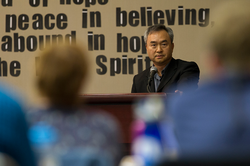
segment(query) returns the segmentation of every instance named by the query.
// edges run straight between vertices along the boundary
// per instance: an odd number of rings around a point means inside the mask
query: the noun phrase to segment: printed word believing
[[[136,27],[140,25],[143,26],[150,26],[154,24],[163,24],[174,25],[176,24],[176,20],[178,21],[178,25],[197,25],[197,20],[199,21],[198,25],[201,27],[205,27],[210,24],[209,23],[209,15],[210,9],[206,8],[201,8],[197,11],[196,9],[184,9],[183,6],[178,6],[178,12],[174,9],[164,11],[160,10],[153,11],[151,7],[142,7],[140,8],[140,12],[133,10],[129,12],[122,10],[120,7],[116,8],[116,26],[119,27],[124,27],[128,24],[133,27]]]

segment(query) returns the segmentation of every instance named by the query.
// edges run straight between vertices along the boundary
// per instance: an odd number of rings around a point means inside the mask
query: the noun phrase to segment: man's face
[[[171,40],[168,34],[165,30],[160,30],[162,31],[151,32],[148,36],[146,46],[147,52],[150,59],[152,60],[154,65],[157,66],[167,65],[171,60],[172,58],[172,54],[174,46],[173,42],[172,44],[171,41]]]

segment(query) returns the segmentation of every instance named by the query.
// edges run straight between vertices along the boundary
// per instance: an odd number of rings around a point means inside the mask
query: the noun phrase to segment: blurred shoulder
[[[8,119],[7,117],[12,118],[16,118],[16,119],[24,116],[24,112],[22,102],[21,103],[20,98],[17,91],[15,95],[14,91],[9,87],[5,86],[4,87],[1,83],[0,88],[0,110],[1,114],[0,118],[4,118],[4,117]]]
[[[196,108],[199,104],[202,108],[202,105],[206,103],[206,104],[211,102],[217,99],[218,98],[220,98],[220,96],[225,94],[224,91],[226,91],[223,83],[213,82],[214,81],[209,81],[200,86],[199,87],[197,90],[193,91],[192,89],[186,88],[184,93],[181,95],[174,95],[166,101],[167,103],[171,108],[173,110],[181,109],[184,110],[190,109],[191,111],[191,108]]]

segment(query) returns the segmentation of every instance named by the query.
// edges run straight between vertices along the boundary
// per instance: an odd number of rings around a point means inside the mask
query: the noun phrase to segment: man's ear
[[[207,65],[207,69],[208,69],[210,74],[213,76],[215,76],[220,75],[220,74],[223,70],[223,64],[221,60],[218,56],[217,53],[213,52],[209,52],[203,60],[205,62],[203,62],[206,67]]]
[[[174,43],[172,43],[172,52],[174,49]]]
[[[212,68],[217,69],[222,67],[222,63],[220,59],[216,53],[211,53],[207,56],[210,56],[208,57],[209,59],[209,63],[211,67]]]

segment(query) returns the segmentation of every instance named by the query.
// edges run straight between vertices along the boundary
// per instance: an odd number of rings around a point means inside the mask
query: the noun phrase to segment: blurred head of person
[[[249,33],[250,27],[250,12],[249,8],[250,4],[250,1],[244,0],[237,1],[228,1],[218,6],[214,13],[214,25],[211,29],[209,33],[209,49],[214,61],[213,62],[215,68],[234,72],[239,73],[244,73],[249,74],[250,70],[250,31]],[[219,71],[215,70],[217,72]]]
[[[87,55],[81,47],[76,45],[64,44],[53,46],[41,52],[37,68],[37,76],[36,83],[38,90],[42,96],[46,97],[50,105],[63,106],[71,107],[77,105],[79,101],[79,94],[81,89],[84,84],[87,74],[88,68]]]

